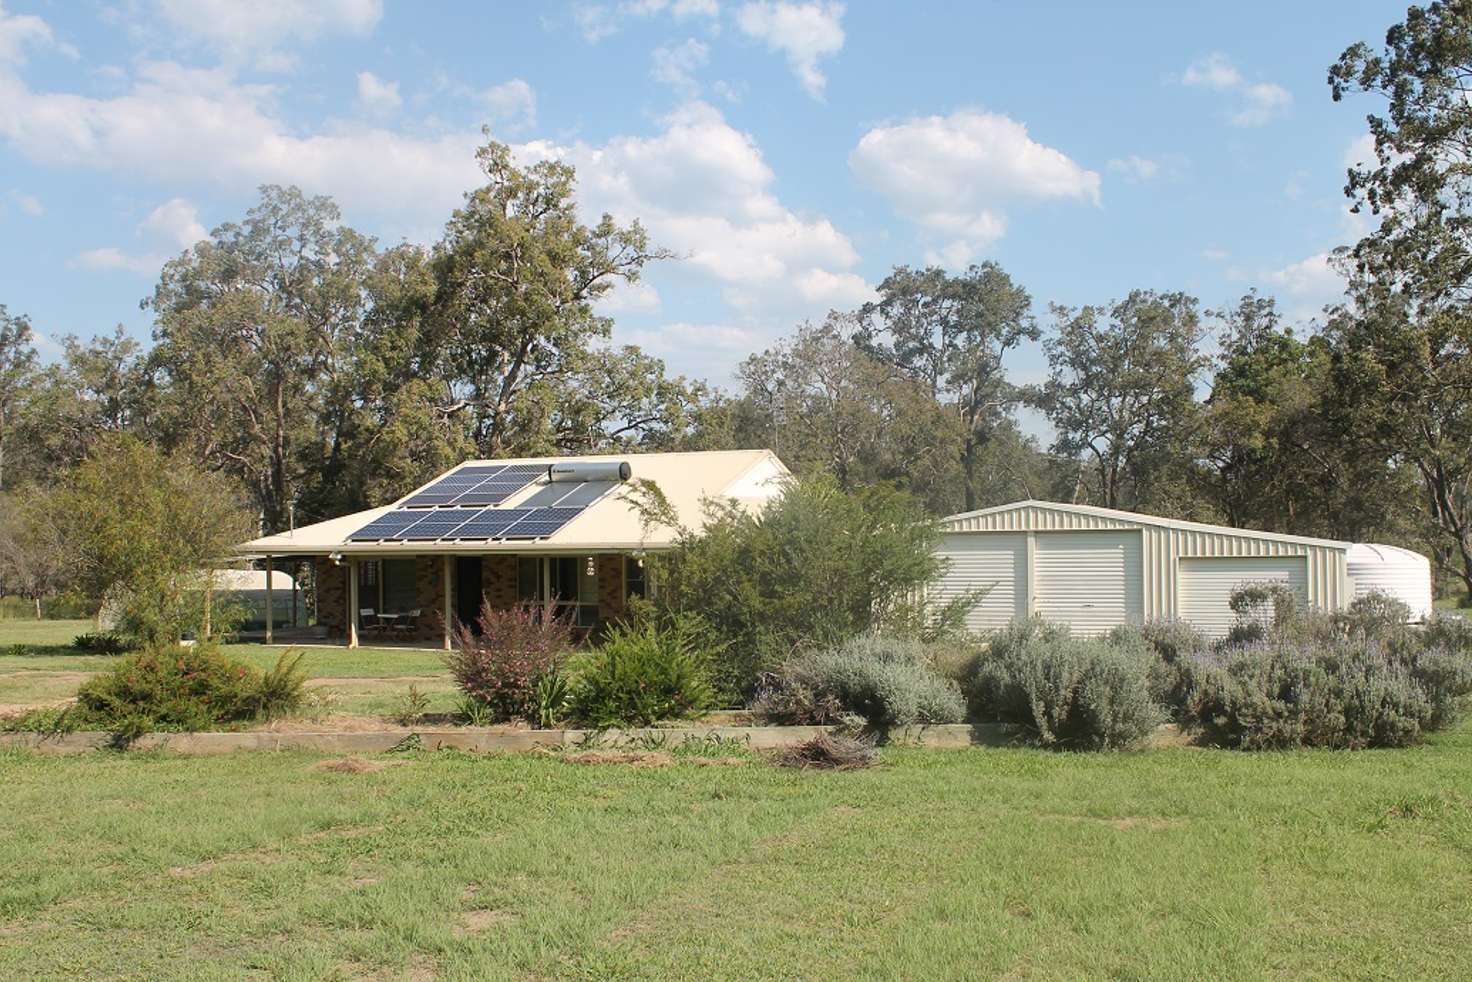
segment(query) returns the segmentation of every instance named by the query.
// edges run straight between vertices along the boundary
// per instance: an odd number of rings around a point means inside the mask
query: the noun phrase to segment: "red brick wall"
[[[416,604],[420,609],[417,631],[414,636],[421,640],[437,640],[443,637],[444,589],[444,578],[445,558],[441,556],[416,556]]]
[[[346,563],[338,565],[327,559],[315,559],[313,565],[316,588],[317,613],[318,623],[326,627],[330,637],[346,637],[346,628],[348,583],[348,567]]]
[[[624,581],[624,556],[620,554],[602,554],[597,557],[597,570],[599,605],[599,618],[603,621],[619,620],[625,610]]]
[[[487,555],[482,558],[482,586],[483,594],[493,608],[503,610],[512,608],[518,602],[518,558],[512,555]]]

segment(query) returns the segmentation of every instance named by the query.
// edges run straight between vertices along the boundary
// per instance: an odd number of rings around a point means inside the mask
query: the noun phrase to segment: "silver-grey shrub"
[[[1194,660],[1192,696],[1185,721],[1215,744],[1252,750],[1316,747],[1351,749],[1404,746],[1417,742],[1425,730],[1437,728],[1455,714],[1457,680],[1453,671],[1445,692],[1433,693],[1417,675],[1417,664],[1389,656],[1375,641],[1343,640],[1327,643],[1280,641],[1226,648],[1211,657]]]
[[[792,725],[848,725],[881,728],[919,724],[955,723],[965,719],[965,705],[958,685],[932,668],[932,653],[925,643],[862,635],[833,648],[797,654],[763,679],[751,708],[768,721]]]
[[[1142,742],[1162,720],[1162,713],[1150,694],[1149,673],[1153,655],[1137,639],[1125,643],[1069,638],[1056,627],[1022,621],[1008,630],[978,663],[972,698],[982,718],[1018,725],[1030,733],[1042,747],[1096,750],[1129,748]]]

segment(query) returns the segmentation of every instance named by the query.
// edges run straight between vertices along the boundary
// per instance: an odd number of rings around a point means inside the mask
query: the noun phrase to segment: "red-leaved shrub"
[[[455,624],[453,652],[445,656],[445,663],[458,685],[467,695],[489,708],[498,722],[522,718],[535,723],[538,717],[538,681],[558,671],[573,646],[573,630],[569,614],[559,615],[552,604],[522,602],[508,609],[494,609],[487,603],[482,606],[478,620],[479,634],[463,623]]]

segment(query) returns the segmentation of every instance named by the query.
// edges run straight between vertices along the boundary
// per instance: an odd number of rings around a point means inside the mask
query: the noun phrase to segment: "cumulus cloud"
[[[71,58],[77,58],[77,49],[58,40],[48,23],[36,15],[11,15],[6,13],[4,3],[0,1],[0,65],[23,65],[27,58],[27,48],[50,49],[56,50]]]
[[[19,210],[30,217],[39,217],[45,213],[45,208],[38,196],[12,189],[9,196]]]
[[[86,250],[78,254],[72,261],[73,266],[94,270],[115,270],[150,276],[156,275],[170,256],[186,250],[207,236],[208,232],[200,222],[196,206],[184,198],[175,197],[156,207],[137,225],[136,234],[143,248],[135,253],[115,246],[108,246]]]
[[[1291,94],[1281,86],[1273,83],[1258,83],[1244,87],[1242,91],[1246,104],[1230,118],[1235,125],[1247,127],[1262,125],[1286,113],[1292,101]]]
[[[794,3],[777,0],[757,0],[744,4],[737,13],[737,25],[743,33],[765,43],[770,50],[784,54],[791,68],[809,94],[816,99],[823,99],[827,79],[818,67],[819,60],[835,55],[843,48],[845,36],[840,22],[845,9],[842,3]]]
[[[1204,87],[1220,91],[1233,89],[1244,81],[1240,72],[1223,53],[1212,53],[1191,63],[1183,74],[1181,81],[1186,85]]]
[[[700,90],[694,74],[709,61],[709,46],[695,38],[689,38],[678,44],[666,44],[655,49],[652,54],[651,76],[654,80],[670,86],[688,98],[692,97]]]
[[[1234,125],[1244,127],[1260,126],[1285,115],[1292,102],[1292,95],[1283,86],[1270,82],[1248,83],[1244,75],[1224,53],[1216,52],[1193,61],[1179,78],[1182,84],[1236,95],[1238,102],[1237,108],[1229,114],[1229,121]]]
[[[1159,175],[1161,167],[1158,161],[1136,155],[1130,155],[1123,158],[1112,159],[1107,163],[1110,170],[1121,174],[1128,180],[1137,182],[1150,180]]]
[[[398,82],[385,81],[368,70],[357,73],[357,91],[359,104],[370,112],[382,114],[396,111],[402,104]]]
[[[576,5],[572,12],[573,23],[586,42],[595,44],[618,31],[627,18],[646,18],[667,13],[680,21],[703,17],[713,28],[719,15],[718,0],[625,0],[620,3],[607,3],[587,2]]]
[[[48,166],[102,169],[187,186],[205,183],[234,190],[249,189],[266,182],[296,184],[316,193],[331,193],[342,202],[381,214],[446,214],[480,178],[473,156],[480,135],[472,130],[419,138],[376,127],[325,127],[319,132],[300,132],[278,116],[273,87],[238,83],[227,69],[189,69],[172,62],[143,63],[130,87],[120,95],[101,98],[70,93],[34,91],[18,79],[0,74],[0,137],[33,161]]]
[[[376,27],[383,14],[382,0],[252,0],[246,3],[235,0],[155,0],[158,13],[179,34],[232,54],[267,51],[280,43],[310,41],[330,35],[367,35]]]
[[[961,266],[1006,233],[1005,206],[1018,201],[1072,200],[1099,204],[1101,176],[1083,167],[1062,152],[1031,139],[1024,125],[1003,114],[966,110],[946,116],[928,116],[869,130],[849,156],[850,167],[861,182],[886,196],[896,211],[942,242],[933,251],[951,266]]]
[[[1365,133],[1355,139],[1346,150],[1343,163],[1346,168],[1351,168],[1362,165],[1376,166],[1378,160],[1373,133]]]
[[[1346,281],[1332,263],[1332,258],[1328,252],[1320,252],[1281,268],[1264,271],[1259,277],[1286,298],[1285,315],[1291,320],[1309,320],[1320,314],[1325,306],[1338,302],[1344,297]]]
[[[520,78],[514,78],[506,82],[489,88],[480,93],[480,101],[492,120],[516,126],[529,126],[534,124],[536,119],[536,96],[531,84]]]

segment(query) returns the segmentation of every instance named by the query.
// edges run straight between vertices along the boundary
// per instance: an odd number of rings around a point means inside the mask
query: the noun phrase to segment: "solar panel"
[[[402,506],[419,508],[459,504],[495,504],[524,487],[536,475],[545,471],[545,465],[474,465],[462,468],[441,479],[405,501]],[[471,491],[478,491],[485,486],[485,493],[465,498]]]
[[[477,513],[476,517],[465,523],[455,530],[455,539],[491,539],[500,537],[508,528],[527,516],[533,510],[526,508],[487,508]]]
[[[455,537],[453,533],[462,525],[479,514],[479,509],[457,509],[436,510],[426,513],[421,512],[421,520],[406,529],[394,538],[412,541],[421,541]]]
[[[498,504],[514,494],[526,485],[526,481],[504,481],[496,478],[483,482],[453,500],[455,505],[489,505]]]
[[[370,541],[397,537],[398,533],[422,519],[425,513],[420,511],[412,512],[398,510],[385,514],[352,534],[348,537],[350,541]]]
[[[505,538],[523,539],[544,537],[555,533],[584,510],[580,507],[544,507],[530,509],[530,514],[506,530],[503,534]]]

